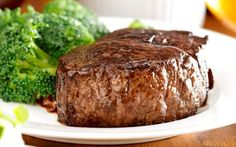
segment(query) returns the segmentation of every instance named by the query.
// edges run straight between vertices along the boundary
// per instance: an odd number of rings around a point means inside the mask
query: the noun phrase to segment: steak
[[[185,31],[179,31],[175,30],[171,31],[158,30],[150,29],[123,29],[114,32],[108,35],[101,39],[102,40],[112,39],[115,40],[121,40],[129,42],[139,42],[161,46],[170,46],[177,47],[185,51],[186,52],[198,61],[199,66],[201,69],[202,76],[204,77],[205,81],[205,85],[207,89],[212,89],[214,84],[213,77],[211,76],[212,72],[208,67],[207,68],[206,62],[202,55],[203,50],[202,45],[204,45],[207,43],[208,37],[206,36],[202,38],[202,37],[195,36],[191,33],[193,32]],[[210,79],[207,78],[210,77]]]
[[[93,127],[120,127],[146,125],[154,124],[172,121],[184,118],[193,115],[197,112],[198,108],[202,106],[206,100],[209,88],[208,70],[203,59],[199,58],[199,53],[203,44],[206,44],[207,38],[201,38],[193,35],[189,32],[181,31],[140,30],[132,29],[125,29],[111,33],[92,45],[75,49],[66,55],[60,58],[57,73],[57,88],[56,92],[58,116],[58,120],[63,123],[70,126]]]

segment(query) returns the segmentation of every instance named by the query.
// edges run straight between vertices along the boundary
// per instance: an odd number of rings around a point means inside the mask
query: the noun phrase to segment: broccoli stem
[[[30,64],[31,64],[39,68],[48,68],[55,67],[55,66],[49,63],[49,60],[44,60],[38,59],[34,57],[28,57],[26,61]]]
[[[48,63],[45,62],[45,63],[38,59],[28,58],[28,60],[23,62],[18,62],[17,65],[19,67],[21,67],[21,69],[27,69],[40,68],[42,70],[46,71],[50,73],[50,75],[55,76],[56,74],[56,70],[57,70],[56,66],[53,66]]]
[[[49,68],[43,68],[43,70],[45,70],[51,74],[52,76],[56,76],[56,74],[57,68],[53,67]]]
[[[56,62],[55,63],[48,54],[41,49],[37,47],[33,48],[34,50],[34,52],[37,58],[33,57],[30,57],[27,59],[28,63],[33,64],[31,65],[37,66],[37,67],[47,71],[53,76],[57,75],[56,74],[57,67]],[[50,62],[51,61],[53,62]]]
[[[50,58],[50,56],[42,50],[36,47],[33,47],[34,53],[34,55],[30,55],[23,61],[19,61],[18,60],[17,65],[23,69],[28,69],[39,68],[48,72],[53,76],[57,75],[56,74],[57,66],[55,61]]]
[[[34,52],[37,57],[38,58],[43,60],[47,60],[51,57],[41,49],[40,49],[37,47],[33,47]]]

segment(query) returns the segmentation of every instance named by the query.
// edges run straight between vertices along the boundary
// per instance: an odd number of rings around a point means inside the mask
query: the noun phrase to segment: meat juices
[[[91,46],[76,48],[68,54],[60,58],[59,65],[57,72],[57,87],[56,96],[57,100],[58,120],[63,123],[70,126],[91,127],[120,127],[146,125],[154,124],[172,121],[188,117],[195,114],[198,108],[202,106],[206,100],[209,89],[212,79],[207,78],[209,70],[205,64],[205,60],[199,57],[198,53],[202,51],[202,45],[206,43],[207,37],[203,38],[191,35],[192,33],[184,31],[165,31],[148,29],[144,30],[128,29],[122,29],[114,32],[106,36]]]

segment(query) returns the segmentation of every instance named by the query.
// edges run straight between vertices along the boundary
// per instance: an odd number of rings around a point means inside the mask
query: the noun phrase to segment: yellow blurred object
[[[236,0],[206,0],[206,3],[208,8],[217,18],[221,20],[229,27],[236,32]]]

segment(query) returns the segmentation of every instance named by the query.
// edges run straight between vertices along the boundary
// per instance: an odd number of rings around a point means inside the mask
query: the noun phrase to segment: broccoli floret
[[[42,49],[46,49],[45,51],[51,55],[56,58],[58,58],[63,55],[69,51],[73,48],[78,46],[90,44],[94,42],[94,38],[93,37],[83,25],[78,21],[77,20],[62,16],[60,16],[53,14],[45,14],[43,18],[43,21],[46,25],[39,27],[38,31],[41,37],[37,39],[36,38],[36,42]]]
[[[53,59],[46,53],[36,45],[35,41],[39,36],[37,29],[38,26],[33,23],[31,19],[27,19],[22,15],[21,15],[19,10],[11,11],[7,10],[5,11],[1,11],[0,16],[0,23],[1,28],[0,31],[0,68],[0,98],[6,101],[11,101],[27,103],[35,103],[36,99],[43,97],[47,97],[55,94],[55,90],[54,86],[55,82],[55,74],[57,65]],[[2,18],[6,18],[5,20]]]
[[[61,56],[70,51],[72,48],[77,47],[82,45],[86,45],[90,44],[94,42],[94,38],[88,31],[86,27],[80,22],[72,18],[67,17],[54,14],[43,14],[35,12],[33,8],[29,6],[29,12],[24,16],[32,21],[34,24],[38,26],[37,29],[39,36],[36,40],[36,44],[46,52],[53,57],[57,59]]]
[[[5,28],[8,24],[15,21],[20,15],[20,9],[16,9],[12,11],[9,9],[5,9],[4,11],[0,9],[0,21],[1,19],[0,24],[0,31]]]
[[[136,29],[152,29],[152,27],[145,25],[139,20],[135,19],[129,26],[129,28]]]
[[[35,103],[36,100],[40,98],[45,98],[51,96],[55,96],[55,82],[56,78],[55,74],[57,67],[57,61],[60,56],[66,53],[76,46],[90,44],[94,42],[94,38],[83,25],[82,23],[72,18],[67,17],[54,14],[42,14],[34,11],[33,7],[29,7],[29,11],[25,14],[20,14],[20,8],[12,11],[8,9],[4,11],[0,10],[0,84],[0,98],[6,101],[11,101],[27,103]]]
[[[54,13],[41,13],[35,12],[33,8],[29,8],[28,12],[24,14],[20,14],[20,9],[12,10],[0,10],[0,86],[0,98],[6,101],[12,101],[26,103],[35,103],[36,100],[40,98],[45,98],[50,96],[55,97],[55,86],[57,63],[58,58],[72,49],[77,46],[90,44],[94,42],[94,37],[98,38],[107,33],[107,29],[99,23],[95,15],[85,8],[73,1],[67,0],[69,1],[63,1],[66,7],[66,8],[61,9],[61,12],[71,15],[58,15]],[[76,16],[82,20],[71,18],[69,17],[74,13],[80,13],[81,17]],[[51,5],[59,5],[58,1],[54,1]],[[75,4],[75,7],[69,8]],[[92,35],[90,32],[96,32]],[[83,21],[87,19],[86,23]]]
[[[89,31],[94,37],[96,39],[97,39],[103,36],[109,32],[105,26],[101,23],[99,22],[97,17],[96,14],[89,9],[84,6],[81,5],[77,2],[73,0],[54,0],[47,5],[46,5],[44,9],[44,13],[54,13],[60,15],[65,16],[76,19],[77,20],[81,22]]]

